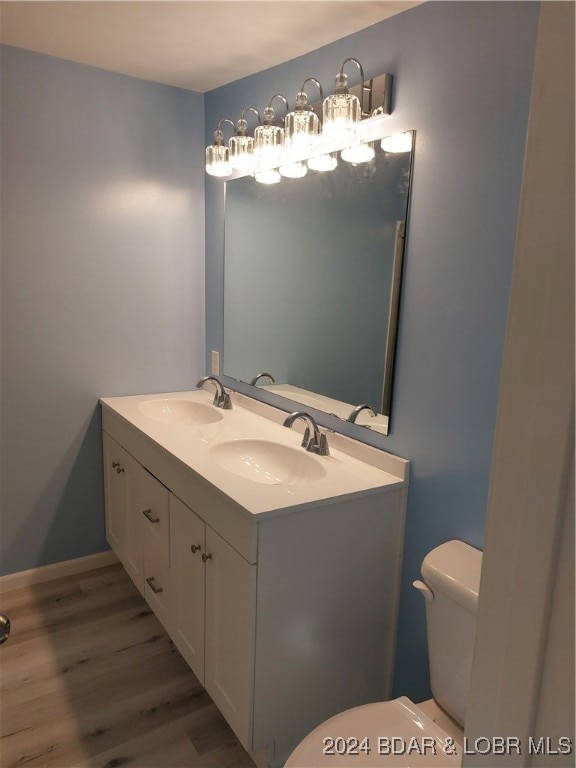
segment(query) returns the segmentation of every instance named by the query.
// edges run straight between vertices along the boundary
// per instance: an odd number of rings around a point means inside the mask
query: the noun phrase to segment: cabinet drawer
[[[144,530],[144,597],[167,631],[171,632],[170,619],[170,575],[168,558],[161,545],[160,539],[150,530]]]
[[[169,491],[145,469],[139,465],[138,470],[139,474],[134,488],[133,513],[142,526],[149,541],[155,541],[158,552],[169,564]]]

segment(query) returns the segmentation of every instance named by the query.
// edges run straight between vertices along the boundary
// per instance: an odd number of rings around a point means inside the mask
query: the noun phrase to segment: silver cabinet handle
[[[202,546],[198,545],[194,545],[194,544],[190,546],[191,551],[193,554],[200,550]]]
[[[163,592],[163,588],[155,585],[155,577],[150,577],[146,579],[146,582],[150,587],[155,594],[158,594]]]
[[[208,554],[204,553],[202,555],[202,559],[205,564],[208,560],[212,559],[212,554]]]
[[[147,510],[142,510],[142,514],[152,523],[156,523],[160,522],[160,518],[158,517],[154,517],[151,509],[145,509]]]

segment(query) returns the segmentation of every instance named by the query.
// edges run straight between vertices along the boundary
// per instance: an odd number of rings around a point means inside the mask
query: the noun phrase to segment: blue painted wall
[[[99,396],[190,389],[204,369],[204,285],[203,96],[10,47],[2,47],[2,496],[1,573],[9,573],[106,550],[104,531]]]
[[[492,446],[516,227],[539,5],[532,2],[429,2],[293,61],[205,94],[206,143],[210,143],[219,117],[237,118],[246,104],[262,109],[271,94],[280,91],[292,99],[307,75],[329,84],[346,56],[359,57],[368,77],[385,71],[394,74],[393,114],[389,120],[390,132],[417,129],[417,139],[390,436],[368,436],[359,427],[348,427],[351,433],[413,461],[408,501],[405,555],[397,654],[396,693],[406,693],[417,701],[429,695],[423,599],[411,588],[425,553],[437,544],[455,537],[482,548]],[[206,178],[206,252],[207,350],[222,349],[223,187],[220,181]],[[275,403],[274,396],[262,394],[262,398]]]

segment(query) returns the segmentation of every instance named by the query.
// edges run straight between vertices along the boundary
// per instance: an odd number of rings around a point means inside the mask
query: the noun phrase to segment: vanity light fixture
[[[251,172],[260,183],[277,183],[282,175],[300,179],[308,170],[331,171],[338,165],[336,152],[341,150],[341,157],[348,162],[361,163],[369,161],[374,155],[374,145],[365,141],[374,135],[371,118],[391,114],[392,74],[381,74],[365,81],[363,67],[357,59],[348,56],[343,62],[336,78],[336,92],[325,99],[321,83],[314,77],[306,77],[297,95],[295,107],[291,112],[287,99],[278,92],[269,99],[261,120],[259,112],[253,107],[244,107],[237,125],[227,119],[221,119],[214,135],[214,143],[206,148],[206,172],[223,178],[241,176]],[[344,68],[353,63],[359,70],[361,82],[349,87]],[[286,110],[282,126],[276,118],[273,102],[278,99],[283,102]],[[246,116],[251,111],[259,119],[253,135],[249,135]],[[319,91],[320,99],[310,104],[306,88],[311,82]],[[382,143],[382,148],[388,152],[410,151],[407,144],[393,145]],[[222,128],[227,122],[236,130],[225,146]],[[408,132],[404,141],[411,140]]]
[[[307,164],[310,169],[321,172],[333,171],[337,166],[337,152],[332,152],[334,153],[320,155],[307,159]]]
[[[237,130],[236,135],[229,138],[230,162],[233,168],[247,171],[251,170],[254,164],[254,138],[248,135],[248,124],[245,118],[246,112],[253,112],[257,117],[260,123],[260,114],[254,107],[245,107],[242,111],[241,116],[236,125]]]
[[[363,143],[358,142],[349,147],[342,150],[341,155],[342,159],[353,164],[359,164],[367,162],[373,159],[375,154],[373,142]]]
[[[230,123],[234,129],[234,123],[225,117],[218,122],[217,129],[214,133],[214,144],[207,147],[205,152],[206,164],[206,172],[210,175],[218,177],[225,177],[231,175],[233,169],[230,160],[229,148],[224,145],[224,136],[221,127],[223,123]]]
[[[405,132],[403,133],[398,133],[388,137],[383,138],[381,142],[381,147],[385,152],[392,153],[399,153],[410,152],[412,148],[412,136],[410,132]]]
[[[344,72],[345,65],[349,62],[353,63],[359,68],[361,80],[361,95],[364,100],[365,85],[364,72],[359,60],[353,58],[347,58],[343,63],[336,78],[336,89],[334,93],[326,97],[323,102],[323,134],[333,139],[350,139],[355,135],[357,125],[363,116],[369,116],[370,112],[363,112],[361,100],[357,96],[350,94],[347,81],[347,76]]]
[[[281,94],[275,94],[270,99],[264,111],[264,117],[263,124],[256,127],[254,133],[254,159],[256,163],[272,166],[280,164],[284,155],[285,135],[285,128],[275,124],[275,112],[271,102],[275,99],[280,99],[284,102],[287,114],[289,110],[289,105],[287,99]]]
[[[312,82],[318,87],[322,101],[323,97],[323,89],[317,78],[310,77],[305,79],[296,97],[296,108],[285,116],[285,147],[304,150],[313,146],[321,131],[320,120],[308,103],[308,97],[304,89],[307,83]]]

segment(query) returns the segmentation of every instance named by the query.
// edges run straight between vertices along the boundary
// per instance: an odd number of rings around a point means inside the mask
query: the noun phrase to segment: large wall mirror
[[[396,332],[415,133],[404,134],[405,151],[388,151],[374,140],[375,155],[369,162],[354,164],[343,161],[339,155],[337,168],[329,172],[310,172],[302,179],[283,178],[277,185],[260,184],[249,175],[226,182],[225,218],[224,321],[223,372],[230,377],[258,385],[303,405],[349,419],[356,406],[368,404],[376,414],[367,408],[352,415],[352,420],[387,434],[390,414]]]

